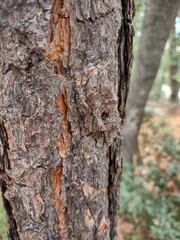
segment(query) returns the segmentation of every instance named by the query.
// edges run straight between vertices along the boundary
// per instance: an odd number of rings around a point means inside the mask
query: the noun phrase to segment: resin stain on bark
[[[58,218],[58,222],[59,236],[62,240],[65,233],[65,216],[66,208],[63,203],[61,199],[62,180],[62,165],[53,168],[51,172],[52,172],[52,180],[54,193],[55,201],[58,212],[57,216]]]
[[[56,67],[55,71],[57,74],[64,75],[66,72],[67,74],[70,51],[70,38],[71,34],[70,27],[69,4],[70,4],[68,0],[56,0],[52,6],[50,19],[48,35],[47,40],[47,48],[46,59],[50,61],[54,61],[56,63]]]
[[[50,20],[49,25],[49,29],[47,43],[48,43],[46,56],[46,60],[55,62],[55,73],[61,76],[66,76],[68,70],[68,66],[70,51],[70,39],[71,35],[70,26],[69,6],[70,2],[67,0],[56,0],[52,6]],[[67,105],[67,95],[65,89],[64,92],[59,95],[57,99],[57,103],[62,117],[62,132],[59,138],[60,143],[59,146],[59,152],[62,159],[65,159],[65,149],[71,145],[71,129],[69,121],[68,123],[67,110],[68,112]]]
[[[69,4],[69,1],[65,0],[56,0],[52,6],[50,19],[47,43],[48,43],[46,55],[46,60],[55,63],[55,67],[54,72],[61,77],[67,76],[70,51],[70,38],[71,34],[70,29]],[[66,150],[70,147],[72,143],[71,141],[72,137],[71,128],[68,118],[67,95],[65,87],[57,98],[57,104],[62,117],[61,126],[61,132],[58,139],[59,143],[59,154],[61,158],[62,162],[60,165],[52,169],[52,179],[55,199],[56,205],[58,212],[58,221],[59,235],[60,239],[65,239],[66,230],[65,229],[65,220],[66,208],[62,200],[62,179],[63,163],[66,159]]]
[[[59,95],[57,99],[57,103],[59,108],[60,114],[61,112],[62,119],[61,128],[62,126],[61,132],[62,132],[60,136],[60,141],[59,152],[62,159],[65,159],[65,155],[66,149],[67,149],[71,146],[72,142],[71,141],[72,139],[71,126],[68,120],[68,115],[67,117],[68,112],[67,103],[66,104],[67,99],[67,95],[65,89],[64,92],[60,95]]]

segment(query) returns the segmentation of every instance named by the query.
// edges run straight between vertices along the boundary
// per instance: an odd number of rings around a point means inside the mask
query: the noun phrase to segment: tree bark
[[[1,75],[0,89],[1,93],[0,152],[0,176],[4,203],[8,218],[9,225],[8,229],[9,239],[36,240],[54,239],[70,240],[117,239],[117,217],[119,197],[119,187],[122,164],[121,155],[121,131],[123,122],[132,58],[132,40],[133,30],[131,24],[134,12],[134,5],[132,0],[125,1],[109,0],[105,1],[79,0],[54,0],[9,1],[3,0],[0,4],[0,31],[1,48],[0,53]]]
[[[135,71],[132,78],[130,86],[130,90],[129,95],[127,101],[127,116],[124,128],[124,141],[123,154],[125,159],[131,161],[133,160],[133,155],[137,150],[137,138],[140,126],[142,121],[144,109],[151,88],[157,73],[160,63],[161,58],[164,48],[166,42],[170,32],[171,27],[174,22],[180,4],[180,0],[151,0],[147,2],[147,7],[144,19],[142,34],[140,39],[138,57],[137,55]]]

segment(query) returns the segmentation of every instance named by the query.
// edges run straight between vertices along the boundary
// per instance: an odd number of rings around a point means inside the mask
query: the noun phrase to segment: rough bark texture
[[[144,19],[142,34],[139,45],[139,51],[136,60],[136,64],[135,71],[132,77],[129,95],[127,101],[127,116],[124,128],[124,141],[123,154],[125,159],[132,161],[134,152],[137,151],[137,137],[142,119],[145,105],[151,88],[157,73],[159,67],[162,54],[173,23],[177,14],[178,8],[180,4],[180,0],[151,0],[147,2],[147,7]]]
[[[117,216],[119,197],[119,185],[121,169],[121,132],[129,79],[129,74],[132,57],[132,36],[133,32],[131,24],[134,12],[134,5],[132,0],[125,1],[111,0],[102,1],[82,0],[56,0],[4,1],[0,2],[0,14],[1,68],[0,89],[1,93],[0,154],[0,175],[4,202],[9,220],[9,239],[44,240],[56,239],[69,240],[117,239]]]

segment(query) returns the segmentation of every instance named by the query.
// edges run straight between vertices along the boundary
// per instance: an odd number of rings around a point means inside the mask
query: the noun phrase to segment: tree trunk
[[[178,96],[180,85],[178,81],[174,78],[175,75],[178,71],[178,67],[179,55],[176,48],[177,48],[176,37],[175,28],[174,28],[170,38],[170,68],[169,70],[170,74],[170,78],[171,92],[170,101],[173,103],[178,103]]]
[[[132,56],[132,38],[133,32],[131,24],[134,12],[133,0],[112,0],[102,1],[82,0],[28,1],[19,0],[10,1],[2,0],[0,4],[0,35],[1,47],[0,52],[1,76],[0,89],[1,93],[0,152],[0,177],[4,203],[8,219],[8,229],[9,239],[44,240],[56,239],[69,240],[117,239],[117,217],[119,197],[119,186],[122,163],[121,158],[121,131],[123,122]]]
[[[132,161],[133,157],[133,153],[137,151],[137,138],[140,126],[142,121],[144,109],[151,88],[157,73],[159,67],[162,54],[173,23],[177,14],[178,8],[180,4],[180,0],[151,0],[147,2],[147,7],[144,19],[142,34],[139,45],[139,50],[138,55],[136,61],[136,66],[134,74],[131,81],[129,95],[127,101],[127,116],[124,129],[124,147],[123,154],[126,159]]]

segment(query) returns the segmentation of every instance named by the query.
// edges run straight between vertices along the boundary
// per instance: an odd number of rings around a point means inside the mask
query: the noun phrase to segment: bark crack
[[[20,240],[19,235],[18,233],[16,221],[13,214],[13,210],[11,205],[9,201],[5,196],[5,193],[7,189],[7,182],[9,183],[12,181],[11,180],[7,174],[6,171],[10,169],[11,168],[8,153],[9,147],[8,140],[8,136],[7,131],[4,125],[4,123],[1,119],[0,124],[0,188],[2,193],[2,197],[3,203],[6,213],[8,225],[8,239],[13,240]],[[3,176],[2,178],[1,180],[1,176]]]
[[[118,108],[122,122],[122,124],[125,117],[125,109],[128,92],[129,88],[130,76],[130,70],[132,65],[133,55],[132,56],[133,43],[134,29],[132,25],[133,17],[134,19],[135,7],[134,0],[121,0],[122,10],[122,19],[121,28],[119,29],[118,36],[118,52],[119,72],[120,78],[118,94],[119,100]]]
[[[121,152],[120,145],[121,147],[121,140],[118,138],[117,137],[114,141],[113,145],[109,146],[109,184],[108,189],[109,203],[109,207],[110,227],[110,239],[117,239],[115,238],[117,235],[117,229],[114,228],[114,226],[117,226],[117,220],[119,205],[119,204],[120,182],[122,170],[122,165],[123,161],[120,155],[119,156],[119,152]]]
[[[109,204],[109,208],[110,226],[110,238],[113,239],[114,239],[114,236],[116,236],[116,230],[112,227],[117,225],[115,223],[116,220],[114,216],[117,209],[118,204],[117,199],[117,198],[115,195],[115,193],[119,192],[118,189],[115,189],[116,186],[115,181],[115,176],[117,176],[117,172],[116,165],[115,160],[116,162],[115,156],[113,150],[111,145],[109,148],[109,184],[108,188]]]
[[[0,174],[2,170],[2,173],[3,171],[4,173],[6,169],[10,169],[10,163],[8,155],[9,144],[8,143],[8,137],[6,129],[3,122],[4,121],[0,121]]]

